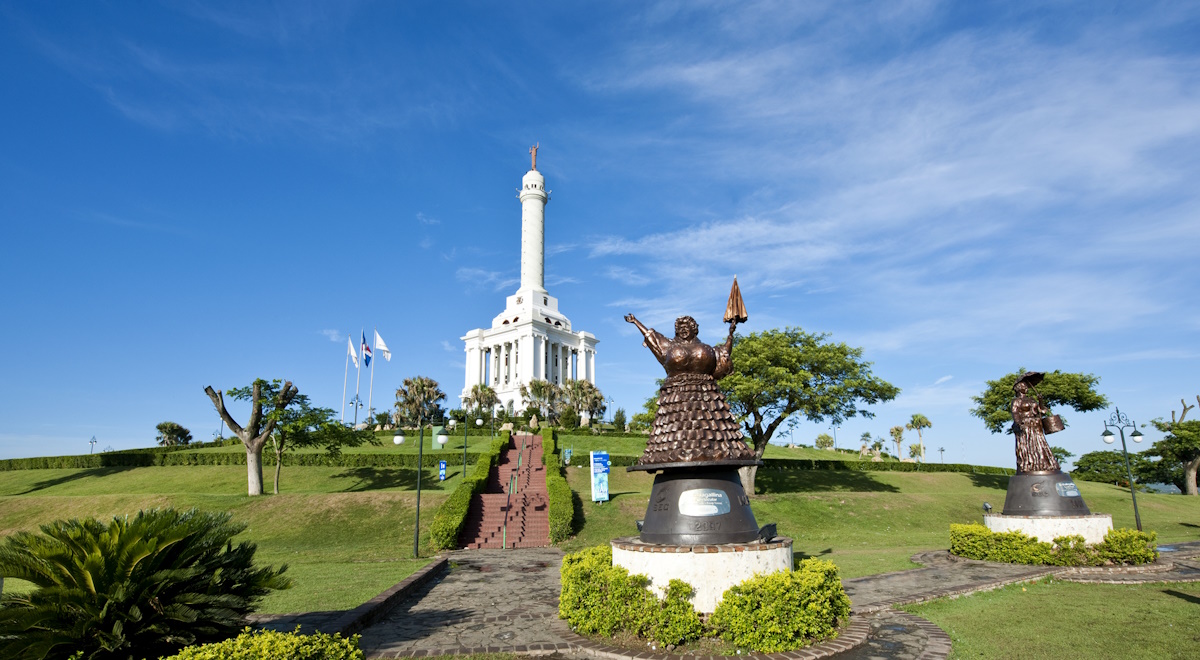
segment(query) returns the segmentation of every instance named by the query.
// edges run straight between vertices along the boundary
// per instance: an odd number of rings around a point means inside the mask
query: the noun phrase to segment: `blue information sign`
[[[590,459],[592,475],[591,485],[592,493],[592,501],[608,501],[609,497],[609,485],[608,481],[610,469],[610,462],[608,453],[603,451],[592,451],[590,454]]]
[[[563,460],[566,465],[570,465],[573,454],[573,448],[567,448],[563,450]]]
[[[443,482],[446,478],[447,463],[444,459],[439,462],[439,480]]]

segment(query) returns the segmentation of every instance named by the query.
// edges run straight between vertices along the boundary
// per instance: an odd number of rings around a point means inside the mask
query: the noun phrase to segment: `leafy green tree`
[[[335,420],[335,411],[328,408],[312,408],[307,395],[297,394],[287,408],[272,412],[276,417],[276,426],[270,437],[276,460],[274,479],[274,493],[278,494],[283,455],[289,449],[296,447],[306,447],[323,446],[330,457],[339,455],[342,447],[366,444],[380,444],[372,431],[366,429],[356,430]]]
[[[58,521],[41,526],[41,533],[18,532],[4,539],[0,552],[0,576],[31,581],[34,590],[24,593],[6,593],[0,596],[0,657],[21,659],[64,658],[155,658],[174,653],[182,646],[220,640],[237,634],[262,598],[272,590],[290,588],[290,581],[282,576],[286,568],[254,568],[255,544],[247,542],[231,543],[246,525],[232,523],[230,513],[182,512],[167,508],[140,512],[136,517],[119,516],[106,524],[96,519]]]
[[[1071,458],[1075,457],[1075,454],[1062,447],[1056,446],[1051,446],[1051,452],[1060,466],[1065,464]]]
[[[613,414],[613,424],[617,431],[624,431],[627,422],[626,413],[623,408],[617,408]]]
[[[1108,407],[1108,399],[1094,390],[1100,379],[1091,374],[1065,373],[1059,370],[1046,373],[1042,382],[1035,387],[1051,410],[1065,406],[1080,412],[1087,412]],[[984,421],[986,428],[994,434],[1009,430],[1006,426],[1012,423],[1011,408],[1012,402],[1015,397],[1012,388],[1016,381],[1026,371],[1024,367],[995,381],[987,381],[987,388],[979,395],[972,398],[976,405],[969,412]],[[1063,417],[1064,425],[1067,418]]]
[[[1181,489],[1185,494],[1194,496],[1200,494],[1197,485],[1197,473],[1200,468],[1200,421],[1184,421],[1187,412],[1196,406],[1189,406],[1181,399],[1183,409],[1177,421],[1173,410],[1172,421],[1168,423],[1160,419],[1152,420],[1154,427],[1166,435],[1152,446],[1152,451],[1164,461],[1182,464],[1183,482]],[[1197,403],[1200,404],[1200,395],[1197,395]]]
[[[793,415],[797,414],[813,422],[838,424],[854,416],[874,417],[865,407],[894,399],[899,393],[899,388],[871,374],[871,363],[863,361],[863,349],[829,341],[829,334],[810,334],[798,328],[769,330],[736,337],[732,353],[733,371],[719,382],[734,415],[741,421],[748,440],[760,460],[775,431]],[[757,467],[750,466],[739,470],[746,493],[753,494]]]
[[[883,438],[875,438],[870,445],[872,449],[877,451],[881,451],[885,445]]]
[[[192,440],[192,436],[190,430],[172,421],[165,421],[155,426],[158,432],[156,440],[160,446],[180,446],[189,444]]]
[[[567,405],[562,410],[560,417],[560,422],[562,427],[569,431],[577,429],[580,424],[580,418],[579,413],[575,410],[573,406]]]
[[[915,430],[918,434],[919,458],[923,463],[925,460],[925,448],[923,442],[922,429],[931,428],[933,423],[924,415],[919,413],[915,413],[906,425],[906,429],[911,431]],[[915,458],[918,456],[911,456]]]
[[[404,379],[401,387],[396,390],[396,410],[399,417],[420,426],[427,422],[443,418],[443,414],[440,402],[446,399],[445,393],[441,390],[436,380],[423,376],[417,376],[410,378]]]
[[[924,459],[922,455],[922,449],[919,444],[910,445],[909,452],[909,457],[917,460],[920,462],[924,462]]]
[[[1077,460],[1071,473],[1074,478],[1081,480],[1108,483],[1120,486],[1127,486],[1129,480],[1123,455],[1121,451],[1110,451],[1086,452]],[[1136,478],[1152,466],[1143,455],[1136,454],[1129,454],[1130,466]]]
[[[223,421],[245,446],[247,458],[248,494],[254,496],[263,494],[263,486],[261,456],[264,445],[274,429],[279,417],[277,413],[287,408],[298,393],[297,388],[289,381],[255,379],[250,387],[232,389],[227,392],[235,400],[250,402],[251,410],[247,424],[244,428],[236,422],[226,409],[223,392],[214,390],[210,385],[204,389]]]
[[[834,438],[830,435],[825,433],[821,433],[814,439],[814,446],[819,449],[829,449],[833,447],[834,443]]]
[[[892,440],[896,445],[896,456],[898,460],[902,456],[901,452],[903,439],[903,434],[906,427],[900,426],[894,426],[889,429]]]
[[[386,412],[379,412],[374,415],[373,420],[375,425],[380,427],[385,428],[391,424],[392,418],[390,414]]]

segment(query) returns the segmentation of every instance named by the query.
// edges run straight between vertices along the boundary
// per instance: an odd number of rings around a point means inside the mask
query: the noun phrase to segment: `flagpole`
[[[345,397],[348,379],[348,367],[350,355],[349,347],[350,348],[348,344],[348,350],[346,356],[346,365],[344,373],[343,400],[342,398],[341,418],[340,421],[344,425],[344,417]]]
[[[368,414],[373,414],[372,402],[373,392],[373,375],[376,361],[374,354],[372,354],[371,373],[370,378],[368,404]],[[377,336],[377,327],[375,327],[372,332]],[[374,336],[372,342],[375,343]]]
[[[357,429],[357,414],[360,403],[359,394],[360,394],[361,370],[362,359],[360,359],[358,365],[356,365],[357,372],[356,381],[356,396],[354,408],[355,413],[354,424],[354,428]],[[365,334],[365,329],[361,331]],[[365,355],[364,353],[363,359],[365,359]]]

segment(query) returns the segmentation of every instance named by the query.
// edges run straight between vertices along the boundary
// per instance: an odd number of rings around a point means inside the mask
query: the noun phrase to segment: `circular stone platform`
[[[769,542],[757,542],[714,545],[674,545],[645,543],[635,537],[624,537],[612,540],[613,564],[627,569],[632,574],[643,574],[650,578],[652,589],[662,595],[671,579],[680,579],[691,585],[696,592],[692,602],[695,609],[702,613],[712,613],[727,589],[759,574],[767,574],[782,571],[791,571],[793,567],[792,538],[778,537]]]
[[[1111,514],[1096,514],[1077,516],[1034,516],[995,514],[984,514],[984,525],[993,532],[1019,531],[1040,541],[1052,543],[1054,538],[1069,535],[1082,535],[1086,543],[1094,545],[1103,541],[1106,534],[1113,528]]]

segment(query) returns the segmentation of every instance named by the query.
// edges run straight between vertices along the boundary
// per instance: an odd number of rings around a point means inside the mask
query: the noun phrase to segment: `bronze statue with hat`
[[[1061,416],[1052,414],[1036,388],[1044,378],[1044,372],[1030,371],[1019,375],[1013,386],[1014,398],[1010,407],[1013,421],[1011,429],[1014,435],[1018,472],[1010,478],[1003,515],[1059,516],[1068,515],[1088,515],[1090,512],[1069,474],[1063,471],[1045,436],[1065,429]]]

